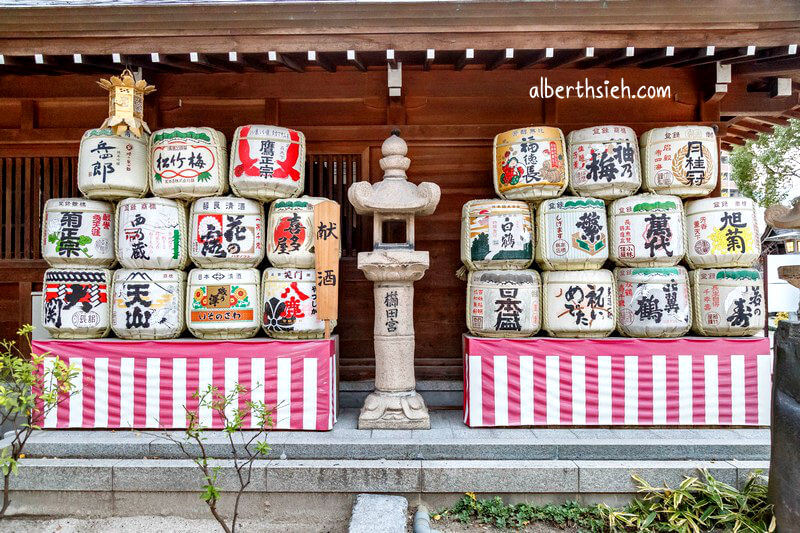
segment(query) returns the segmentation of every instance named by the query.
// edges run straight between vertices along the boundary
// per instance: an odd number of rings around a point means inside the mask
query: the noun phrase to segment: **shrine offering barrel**
[[[761,252],[761,236],[758,225],[758,216],[752,200],[745,198],[724,198],[718,197],[690,201],[686,203],[687,262],[692,268],[751,267],[758,259]]]
[[[189,331],[198,338],[219,339],[233,339],[254,337],[261,325],[258,307],[260,300],[260,282],[258,269],[192,269],[189,274],[186,297],[186,319]]]
[[[640,138],[644,189],[654,193],[675,195],[683,198],[705,196],[713,191],[717,183],[719,170],[717,141],[713,128],[706,126],[691,125],[658,128],[647,131]]]
[[[536,245],[536,261],[543,270],[589,270],[601,268],[608,258],[608,230],[605,204],[601,199],[576,197],[561,197],[544,201],[539,205],[536,217],[539,235]]]
[[[668,337],[679,337],[687,333],[691,326],[692,318],[687,271],[681,266],[671,267],[651,267],[619,268],[615,269],[616,289],[618,302],[617,329],[620,334],[631,337],[653,338]]]
[[[42,312],[42,321],[44,329],[53,337],[59,339],[87,339],[104,337],[110,330],[110,306],[109,302],[112,286],[112,274],[110,270],[93,268],[53,268],[45,271],[43,283]]]
[[[551,337],[585,337],[590,338],[605,337],[612,333],[616,326],[616,299],[613,275],[608,269],[581,271],[548,271],[542,273],[542,287],[543,299],[542,304],[543,328]]]
[[[270,205],[267,224],[266,253],[271,265],[275,267],[292,267],[302,269],[315,268],[314,246],[317,228],[314,227],[314,205],[327,200],[323,198],[303,196],[298,198],[274,200]]]
[[[530,205],[521,201],[488,199],[470,201],[463,205],[461,224],[461,260],[469,270],[494,269],[526,269],[531,265],[533,258],[533,247],[534,235],[532,211]]]
[[[302,132],[282,127],[266,125],[247,125],[238,127],[232,140],[229,173],[231,187],[237,195],[263,201],[300,196],[304,188],[306,148],[305,137]]]
[[[494,153],[493,174],[495,191],[501,198],[513,200],[536,201],[559,196],[565,191],[568,181],[565,156],[566,146],[563,134],[559,128],[543,126],[532,126],[499,133],[494,137]]]
[[[110,129],[92,129],[85,132],[80,142],[78,165],[78,187],[82,194],[91,199],[116,200],[128,197],[142,197],[148,192],[148,163],[149,159],[148,138],[144,133],[140,139],[127,130],[122,136],[115,135]]]
[[[648,194],[642,194],[615,200],[609,207],[610,259],[620,266],[673,266],[678,264],[685,254],[685,224],[681,199],[675,196]]]
[[[254,268],[261,262],[264,256],[264,220],[263,207],[261,203],[250,199],[231,196],[199,198],[192,205],[190,220],[190,242],[189,253],[192,260],[197,266],[207,268]]]
[[[693,305],[693,330],[700,335],[713,336],[742,336],[753,335],[764,331],[766,316],[764,300],[764,288],[762,276],[756,269],[732,269],[702,269],[690,271],[690,276]]]
[[[184,305],[186,282],[186,274],[179,270],[118,269],[114,272],[113,295],[111,316],[113,332],[119,337],[125,339],[167,339],[179,337],[185,328]]]
[[[264,270],[262,282],[262,294],[263,328],[269,337],[284,339],[299,339],[322,338],[325,330],[323,321],[318,318],[316,298],[316,269],[268,268]],[[331,330],[337,322],[331,320]]]
[[[638,142],[635,131],[628,126],[606,125],[570,131],[567,137],[569,160],[569,188],[574,194],[599,198],[605,200],[611,200],[635,194],[641,186],[641,174]]]
[[[42,226],[42,257],[53,267],[111,267],[116,261],[114,250],[114,211],[111,203],[81,198],[54,198],[45,202]]]
[[[117,204],[116,215],[116,225],[117,237],[115,241],[117,258],[123,267],[139,269],[183,269],[189,264],[188,244],[187,207],[179,201],[164,198],[154,197],[140,199],[124,199]]]
[[[228,160],[226,140],[224,134],[211,128],[203,127],[184,127],[158,130],[153,134],[150,144],[150,165],[149,174],[151,187],[154,195],[169,198],[189,200],[200,197],[226,194],[228,187]]]
[[[535,335],[540,330],[540,311],[541,283],[539,273],[533,270],[482,270],[470,272],[468,276],[466,315],[467,325],[470,332],[477,336],[510,338],[517,337],[527,337]]]

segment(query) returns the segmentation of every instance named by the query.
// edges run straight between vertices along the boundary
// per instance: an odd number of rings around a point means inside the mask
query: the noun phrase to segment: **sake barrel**
[[[192,260],[198,267],[233,268],[249,268],[257,266],[264,257],[263,211],[262,204],[250,199],[228,196],[201,198],[193,203],[190,220],[190,243],[189,252]]]
[[[640,141],[644,179],[643,187],[650,192],[688,197],[704,196],[713,191],[717,183],[719,170],[718,161],[718,149],[714,130],[707,126],[690,125],[651,129],[642,135]]]
[[[526,269],[532,264],[534,234],[530,204],[521,201],[505,200],[471,200],[464,205],[462,211],[461,236],[461,260],[469,270],[494,269]]]
[[[295,199],[280,199],[272,202],[269,209],[267,235],[267,256],[271,265],[276,267],[315,268],[314,246],[316,233],[314,225],[314,206],[328,199],[303,196]]]
[[[609,252],[610,259],[620,266],[670,266],[678,264],[685,254],[685,230],[682,203],[677,196],[642,194],[615,200],[609,208],[610,242],[611,246]]]
[[[613,275],[608,269],[578,271],[548,271],[542,273],[543,295],[543,327],[551,337],[583,337],[590,338],[605,337],[615,330],[616,304]]]
[[[188,328],[193,335],[199,338],[222,339],[249,338],[257,333],[261,325],[258,309],[260,298],[260,282],[258,269],[194,269],[189,272],[186,302],[186,319]]]
[[[291,339],[320,338],[324,336],[324,321],[318,319],[316,297],[316,271],[312,269],[282,268],[268,268],[264,270],[262,281],[262,294],[263,328],[267,335],[274,338]],[[331,321],[331,330],[335,325],[335,321]]]
[[[494,137],[494,187],[498,195],[505,199],[536,201],[561,195],[567,186],[567,178],[564,135],[559,128],[542,126],[533,126],[500,133]]]
[[[184,127],[158,130],[153,134],[150,145],[150,183],[154,195],[163,197],[189,200],[200,197],[225,194],[228,188],[228,161],[226,140],[224,134],[211,128],[203,127]]]
[[[110,311],[109,298],[112,288],[112,275],[110,270],[94,268],[53,268],[45,271],[43,282],[42,325],[53,338],[70,339],[103,338],[110,330]]]
[[[140,139],[127,130],[122,136],[114,135],[110,129],[92,129],[85,132],[80,142],[78,165],[78,188],[87,197],[93,199],[115,200],[128,197],[142,197],[148,192],[148,135],[143,133]]]
[[[470,272],[468,277],[466,315],[467,327],[473,335],[485,337],[500,337],[504,338],[527,337],[535,335],[540,330],[540,304],[541,286],[539,274],[533,270],[482,270]]]
[[[539,236],[536,246],[536,261],[543,270],[585,270],[600,269],[608,257],[608,235],[606,211],[604,202],[600,199],[575,197],[560,197],[543,201],[538,208],[536,220],[539,231]]]
[[[186,276],[183,271],[171,270],[121,269],[114,271],[112,319],[112,329],[118,337],[126,339],[166,339],[179,337],[185,328],[184,307]]]
[[[747,336],[764,332],[766,316],[763,279],[760,273],[755,269],[730,268],[732,269],[703,269],[690,271],[693,306],[693,331],[701,335],[710,336]]]
[[[607,200],[611,200],[635,194],[641,186],[641,174],[638,142],[635,131],[627,126],[605,125],[571,131],[567,137],[569,160],[569,187],[572,192],[581,196],[589,196]]]
[[[274,199],[295,197],[300,195],[304,189],[306,145],[303,133],[295,130],[269,125],[247,125],[237,128],[232,142],[229,174],[232,189],[237,195],[264,201],[270,201]]]
[[[692,268],[723,267],[749,267],[757,261],[761,253],[760,233],[758,225],[758,216],[752,200],[742,197],[717,197],[690,201],[686,205],[687,261]]]
[[[115,263],[114,245],[113,210],[111,203],[81,198],[61,198],[48,200],[45,204],[42,228],[42,257],[53,267],[69,266],[108,267]]]
[[[118,203],[116,213],[117,238],[115,242],[117,258],[123,267],[131,269],[183,269],[188,265],[187,226],[186,206],[179,201],[163,198],[153,197],[140,199],[125,199]]]
[[[692,320],[689,292],[689,282],[686,270],[681,265],[672,267],[651,267],[619,268],[615,269],[616,289],[618,304],[617,329],[620,334],[630,337],[658,338],[663,337],[680,337],[689,331]]]

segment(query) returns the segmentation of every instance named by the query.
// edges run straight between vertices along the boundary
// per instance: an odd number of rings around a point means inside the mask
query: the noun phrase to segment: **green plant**
[[[787,126],[775,126],[770,134],[759,133],[755,140],[748,140],[745,145],[736,148],[730,153],[731,175],[743,195],[752,199],[761,206],[766,207],[784,200],[792,189],[792,181],[800,177],[800,124],[800,120],[792,118]]]
[[[264,403],[248,401],[243,409],[238,407],[238,397],[247,390],[237,383],[227,395],[210,385],[204,390],[198,390],[192,396],[199,401],[197,409],[186,409],[187,425],[180,439],[166,432],[154,435],[172,442],[178,446],[184,456],[193,460],[203,475],[203,483],[201,496],[211,513],[226,533],[236,533],[241,496],[251,482],[252,470],[255,460],[268,454],[271,448],[262,437],[272,426],[272,415]],[[200,409],[209,409],[211,413],[222,421],[222,434],[226,436],[231,452],[235,476],[238,486],[231,515],[230,526],[218,509],[221,492],[218,478],[221,468],[208,453],[206,445],[207,433],[210,429],[202,423],[199,414]],[[249,414],[257,425],[246,434],[243,431],[243,425]],[[191,448],[194,444],[199,453],[194,453]]]
[[[688,533],[697,533],[717,530],[722,531],[760,533],[775,531],[775,524],[771,505],[767,500],[767,489],[758,473],[752,475],[741,491],[716,479],[705,470],[701,470],[702,481],[699,477],[687,477],[677,488],[653,487],[639,476],[632,476],[637,485],[640,497],[634,500],[626,508],[615,510],[601,505],[612,531],[675,532]]]
[[[560,527],[576,527],[583,532],[603,532],[608,530],[603,512],[598,506],[583,506],[576,502],[569,501],[561,505],[550,504],[539,506],[523,503],[513,505],[505,504],[500,497],[478,500],[474,493],[468,493],[452,507],[432,514],[433,520],[439,520],[443,517],[451,517],[463,523],[474,521],[485,524],[490,524],[498,528],[520,528],[532,523],[541,522]]]
[[[3,340],[0,344],[2,351],[0,355],[0,425],[11,424],[13,436],[11,443],[0,452],[0,467],[4,476],[2,509],[0,507],[0,517],[4,516],[11,502],[10,495],[10,476],[18,474],[19,460],[24,457],[23,450],[28,439],[35,430],[41,429],[39,424],[56,407],[76,392],[73,382],[78,373],[77,367],[68,364],[54,356],[52,366],[44,364],[46,357],[52,357],[48,354],[35,354],[32,349],[30,338],[33,327],[25,324],[16,333],[26,341],[21,349],[15,341]]]

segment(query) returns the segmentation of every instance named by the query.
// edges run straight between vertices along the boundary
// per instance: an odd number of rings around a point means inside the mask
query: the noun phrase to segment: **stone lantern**
[[[357,182],[350,186],[347,197],[359,215],[373,215],[373,251],[358,253],[358,267],[374,285],[374,349],[376,361],[375,389],[367,398],[359,416],[358,429],[430,429],[430,418],[422,397],[415,391],[414,358],[415,341],[413,322],[413,282],[422,278],[429,265],[429,252],[414,250],[414,216],[432,215],[440,199],[440,188],[434,183],[413,184],[407,181],[406,171],[410,165],[406,144],[396,129],[382,144],[381,168],[384,172],[383,179],[375,183]]]

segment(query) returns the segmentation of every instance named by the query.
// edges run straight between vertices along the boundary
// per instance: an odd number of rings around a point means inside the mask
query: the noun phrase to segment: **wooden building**
[[[396,127],[409,144],[410,180],[438,182],[443,196],[435,214],[417,221],[417,249],[430,251],[431,269],[416,286],[417,377],[455,379],[461,375],[461,335],[465,330],[465,284],[458,280],[460,208],[469,199],[494,197],[490,148],[494,134],[522,125],[545,124],[569,130],[593,125],[624,124],[640,133],[655,127],[674,124],[713,124],[725,146],[739,143],[800,113],[800,4],[796,0],[687,2],[678,0],[607,0],[582,2],[420,2],[372,5],[367,3],[288,3],[187,6],[145,2],[137,6],[0,8],[0,176],[2,180],[0,254],[0,335],[8,337],[31,317],[30,292],[40,289],[45,264],[40,255],[41,208],[49,197],[79,195],[75,181],[79,138],[86,129],[99,126],[107,114],[107,93],[95,84],[99,76],[118,72],[126,65],[141,72],[158,90],[146,98],[146,119],[152,129],[174,126],[211,126],[231,136],[237,126],[249,123],[277,124],[303,130],[308,142],[307,193],[341,201],[345,225],[339,331],[341,339],[341,375],[345,380],[372,377],[372,285],[356,267],[356,252],[371,248],[371,228],[347,205],[346,188],[355,180],[380,180],[380,143]],[[546,79],[550,87],[588,82],[594,85],[669,86],[668,98],[531,98],[530,91]]]

